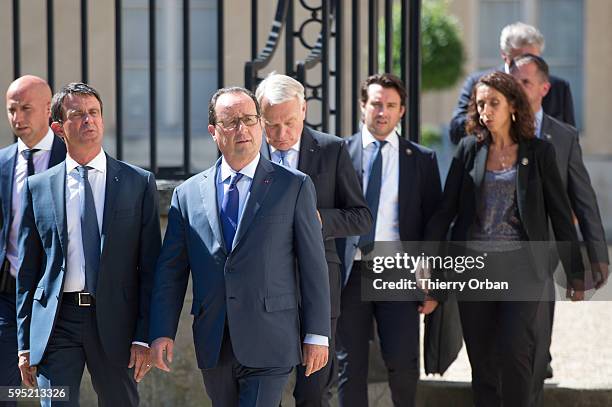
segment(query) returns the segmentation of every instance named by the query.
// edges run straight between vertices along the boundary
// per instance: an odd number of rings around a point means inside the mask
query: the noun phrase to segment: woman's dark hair
[[[532,111],[526,95],[521,86],[512,75],[501,72],[493,72],[482,77],[474,86],[468,108],[466,127],[467,134],[473,134],[477,136],[480,141],[490,141],[491,135],[487,127],[480,123],[480,117],[476,103],[476,94],[479,87],[483,85],[489,86],[504,95],[509,105],[514,108],[515,121],[511,120],[510,133],[511,138],[515,141],[530,139],[535,137],[535,132],[534,115]]]

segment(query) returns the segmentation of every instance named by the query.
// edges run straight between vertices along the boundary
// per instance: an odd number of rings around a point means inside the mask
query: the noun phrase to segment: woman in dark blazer
[[[549,219],[552,225],[567,276],[573,288],[572,300],[581,300],[584,294],[583,269],[569,202],[556,166],[553,145],[535,138],[534,118],[525,95],[513,77],[501,72],[495,72],[481,78],[474,88],[468,110],[467,133],[472,135],[461,140],[448,173],[442,203],[427,225],[426,241],[444,240],[452,223],[451,240],[457,243],[454,254],[486,254],[485,267],[477,276],[510,281],[510,297],[496,296],[490,292],[474,293],[469,298],[476,301],[460,301],[459,306],[463,333],[472,369],[472,386],[475,406],[528,406],[532,383],[537,314],[541,311],[541,297],[544,285],[550,283],[551,273],[547,251],[542,243],[554,239],[549,234]]]

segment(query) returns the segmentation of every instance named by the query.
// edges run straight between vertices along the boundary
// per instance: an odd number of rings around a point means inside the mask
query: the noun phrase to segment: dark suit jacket
[[[148,333],[150,294],[155,263],[161,244],[157,191],[154,176],[149,172],[119,161],[107,156],[106,188],[101,241],[102,248],[96,295],[96,309],[98,329],[104,353],[112,362],[127,367],[132,341],[148,342]],[[24,189],[23,218],[19,236],[21,265],[17,278],[18,350],[30,349],[30,363],[35,366],[41,361],[50,338],[54,331],[54,326],[62,299],[64,278],[66,269],[68,237],[65,206],[66,166],[64,161],[45,172],[28,177]]]
[[[543,100],[542,105],[545,113],[573,126],[575,125],[573,101],[569,83],[563,79],[550,74],[550,82],[551,86],[549,92]],[[474,73],[466,78],[450,123],[449,135],[452,142],[456,145],[466,134],[465,128],[467,111],[473,88],[481,77],[495,71],[505,71],[503,65],[494,69],[490,69]]]
[[[302,173],[273,163],[261,157],[254,176],[232,248],[225,248],[216,193],[216,174],[221,161],[207,170],[192,177],[175,189],[168,217],[168,224],[156,271],[151,308],[151,341],[161,337],[175,338],[190,271],[193,283],[193,301],[191,312],[194,316],[193,331],[198,366],[202,369],[216,367],[226,325],[235,357],[243,365],[256,368],[294,366],[301,361],[300,326],[304,333],[330,336],[330,294],[321,227],[316,215],[316,194],[310,178]],[[299,301],[302,314],[297,313]]]
[[[1,206],[0,215],[0,265],[2,265],[5,259],[12,213],[12,198],[14,171],[15,170],[17,151],[17,143],[14,143],[4,148],[0,149],[0,202]],[[48,168],[52,167],[61,162],[65,159],[66,149],[64,141],[55,135],[50,154]]]
[[[608,251],[600,213],[595,193],[592,187],[589,175],[584,165],[577,130],[573,127],[559,121],[544,113],[541,130],[541,138],[552,143],[555,149],[557,163],[562,181],[570,200],[572,208],[579,222],[579,226],[587,246],[588,254],[591,262],[598,262],[609,263]]]
[[[398,193],[399,229],[401,241],[419,241],[423,239],[425,232],[425,226],[437,207],[441,194],[441,187],[439,171],[435,152],[425,147],[399,137],[399,178]],[[337,241],[343,263],[344,285],[348,280],[359,239],[359,235]],[[363,149],[362,144],[362,133],[358,132],[346,140],[348,149],[355,170],[361,184],[363,171],[362,164]]]
[[[354,170],[343,140],[337,137],[319,132],[309,128],[305,127],[302,133],[298,165],[298,170],[310,176],[314,184],[317,197],[317,208],[321,216],[322,230],[325,246],[326,259],[328,263],[341,264],[336,248],[335,239],[367,233],[372,226],[372,216],[361,190],[360,182]],[[340,313],[340,303],[341,277],[338,272],[339,267],[331,267],[330,272],[330,284],[332,308],[332,317],[338,317]],[[268,144],[264,142],[261,149],[262,156],[270,159],[270,150]]]
[[[517,184],[517,202],[519,214],[528,241],[541,242],[551,240],[548,224],[550,218],[560,249],[562,263],[568,276],[582,279],[584,271],[577,242],[577,234],[572,222],[570,204],[557,167],[554,148],[550,143],[535,138],[527,141],[520,141],[517,160],[518,165]],[[443,241],[453,220],[451,240],[462,242],[469,241],[476,213],[477,203],[483,199],[481,188],[485,173],[488,153],[488,144],[478,142],[474,136],[467,136],[460,141],[450,167],[445,186],[442,203],[427,225],[426,241]],[[532,250],[532,264],[541,280],[549,277],[551,271],[549,253]],[[568,242],[572,244],[570,250],[565,246]]]

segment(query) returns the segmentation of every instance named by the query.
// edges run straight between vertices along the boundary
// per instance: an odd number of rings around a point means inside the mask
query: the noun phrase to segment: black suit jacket
[[[584,272],[579,250],[576,231],[573,225],[570,205],[556,162],[554,147],[548,142],[536,138],[525,141],[520,140],[517,161],[518,168],[516,193],[519,215],[528,241],[540,242],[552,240],[549,234],[549,218],[552,224],[556,239],[560,248],[561,260],[568,277],[582,279]],[[476,215],[477,204],[482,198],[482,184],[486,170],[486,164],[488,153],[488,143],[479,141],[473,136],[467,136],[460,141],[450,167],[445,186],[442,203],[427,225],[426,240],[443,241],[452,222],[451,240],[463,242],[470,240],[472,226]],[[548,278],[551,271],[549,253],[532,250],[532,263],[538,276],[542,279]],[[570,251],[566,245],[571,242]]]
[[[545,113],[573,126],[575,125],[573,101],[569,83],[563,79],[550,75],[550,82],[551,86],[549,91],[542,103],[543,109]],[[473,88],[480,78],[487,74],[494,72],[495,70],[503,72],[505,68],[503,65],[494,69],[490,69],[476,72],[467,77],[464,83],[450,123],[449,135],[452,142],[456,145],[466,134],[465,128],[467,111]]]
[[[441,197],[441,185],[439,171],[435,152],[427,148],[403,138],[399,136],[399,178],[398,193],[399,229],[401,241],[419,241],[423,239],[427,222],[434,212]],[[343,262],[344,281],[346,285],[351,270],[358,242],[360,236],[353,236],[347,239],[339,239],[338,244]],[[361,185],[363,172],[362,163],[363,148],[361,131],[347,139],[348,150],[351,157],[354,169],[357,173]]]
[[[14,143],[0,150],[0,230],[0,265],[2,265],[5,259],[10,226],[10,221],[12,213],[12,200],[13,182],[17,153],[17,143]],[[54,138],[50,154],[48,168],[52,167],[64,160],[66,155],[66,148],[62,139],[54,135]]]
[[[569,197],[572,208],[578,220],[583,239],[586,243],[589,258],[591,262],[598,262],[609,263],[608,251],[600,213],[595,192],[592,187],[589,175],[584,165],[581,148],[579,144],[578,131],[573,127],[559,121],[544,113],[541,128],[541,138],[553,144],[555,150],[557,163],[562,181]]]
[[[336,247],[335,239],[367,233],[372,225],[372,216],[361,190],[360,182],[354,170],[344,142],[341,138],[304,127],[301,138],[298,166],[298,170],[310,176],[315,186],[317,197],[317,209],[321,216],[323,236],[327,263],[341,264]],[[339,267],[330,267],[330,283],[332,303],[332,317],[339,315],[340,281]],[[262,156],[269,159],[270,153],[268,144],[264,142],[261,149]]]

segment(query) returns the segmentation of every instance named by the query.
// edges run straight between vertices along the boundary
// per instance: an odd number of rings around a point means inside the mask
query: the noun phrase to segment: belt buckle
[[[78,305],[81,306],[88,307],[92,305],[91,296],[91,294],[86,292],[78,292]]]

